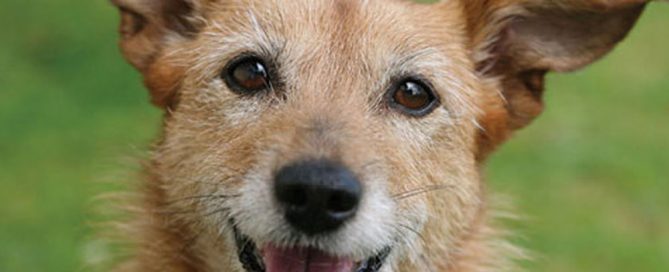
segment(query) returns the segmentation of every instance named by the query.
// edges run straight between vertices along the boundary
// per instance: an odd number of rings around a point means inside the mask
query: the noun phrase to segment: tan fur
[[[403,1],[367,0],[312,1],[184,0],[113,0],[123,11],[121,47],[129,61],[142,72],[155,104],[166,109],[163,133],[152,154],[140,198],[130,202],[138,206],[127,235],[135,245],[131,259],[119,266],[118,271],[241,271],[228,221],[235,217],[240,228],[260,243],[289,243],[269,234],[281,230],[281,217],[273,213],[272,197],[268,190],[271,174],[287,163],[306,158],[331,158],[345,163],[362,179],[369,196],[354,221],[332,239],[297,241],[326,250],[359,258],[368,257],[386,243],[393,243],[393,253],[382,271],[516,271],[515,260],[525,257],[522,251],[505,241],[507,234],[495,221],[495,204],[491,204],[480,174],[486,157],[515,130],[525,126],[542,111],[543,76],[549,71],[566,71],[582,67],[605,54],[629,31],[646,1],[622,0],[577,1],[521,0],[449,0],[429,6]],[[239,54],[248,52],[260,53],[278,63],[284,85],[275,87],[275,93],[261,98],[243,98],[230,91],[218,77],[226,63]],[[408,117],[384,106],[384,93],[398,76],[419,73],[428,79],[440,95],[442,106],[424,118]],[[552,33],[558,39],[542,44],[545,33]],[[226,197],[202,197],[213,194]]]

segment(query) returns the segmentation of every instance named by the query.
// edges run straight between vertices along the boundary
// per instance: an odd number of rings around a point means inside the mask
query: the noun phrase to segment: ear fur
[[[506,139],[513,131],[529,124],[544,109],[542,100],[545,74],[551,71],[566,72],[579,69],[597,60],[613,49],[615,45],[625,37],[640,16],[647,1],[636,0],[462,0],[467,18],[473,58],[476,63],[478,72],[487,86],[489,96],[484,107],[484,115],[479,122],[484,130],[479,140],[479,159],[485,158],[489,152]],[[501,93],[501,97],[492,93]]]
[[[201,0],[112,0],[113,4],[119,8],[121,15],[120,33],[121,37],[120,46],[126,59],[143,74],[146,86],[150,90],[153,103],[161,108],[169,108],[176,103],[177,91],[179,87],[183,73],[183,68],[177,67],[162,57],[168,38],[176,36],[187,38],[192,37],[198,30],[200,26],[195,19],[198,15]]]

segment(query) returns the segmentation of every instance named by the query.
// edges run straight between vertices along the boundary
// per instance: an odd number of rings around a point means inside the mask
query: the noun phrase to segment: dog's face
[[[481,161],[509,132],[528,123],[540,110],[542,77],[547,70],[569,70],[583,65],[606,53],[627,31],[640,11],[639,5],[599,12],[612,1],[572,7],[572,13],[542,3],[531,6],[491,1],[447,1],[433,6],[400,1],[245,1],[207,0],[177,1],[127,0],[115,2],[123,9],[122,42],[126,56],[143,73],[155,103],[166,109],[164,136],[155,149],[151,170],[162,193],[160,202],[170,222],[183,226],[200,248],[201,259],[211,267],[225,267],[232,271],[377,271],[381,266],[387,270],[426,271],[456,266],[453,260],[484,223],[486,206],[479,174]],[[580,19],[579,24],[597,23],[602,33],[591,39],[592,31],[554,32],[545,32],[577,26],[570,19]],[[565,45],[562,41],[583,38],[577,45]],[[530,11],[541,15],[513,19]],[[573,53],[563,51],[585,48],[589,51]]]

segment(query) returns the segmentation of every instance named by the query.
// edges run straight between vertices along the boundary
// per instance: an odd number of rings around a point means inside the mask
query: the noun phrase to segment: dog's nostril
[[[340,191],[338,192],[334,192],[330,197],[327,203],[327,208],[329,212],[340,213],[344,213],[349,212],[355,209],[358,203],[359,199],[354,195],[347,192]]]
[[[307,196],[308,193],[304,187],[295,184],[286,188],[284,193],[280,194],[279,200],[287,204],[293,208],[300,208],[306,206],[308,201]]]
[[[275,177],[275,186],[274,190],[277,201],[284,207],[286,220],[295,228],[310,236],[335,230],[348,220],[354,216],[362,195],[361,185],[353,173],[341,164],[325,160],[314,160],[301,162],[282,168]]]

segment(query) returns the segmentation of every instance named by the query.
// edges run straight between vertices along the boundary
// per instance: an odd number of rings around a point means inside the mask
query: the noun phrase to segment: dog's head
[[[483,159],[513,131],[526,125],[541,112],[544,74],[549,71],[567,71],[583,67],[608,52],[628,32],[643,8],[643,1],[502,0],[492,1],[449,0],[431,5],[402,1],[224,0],[114,0],[122,10],[121,45],[128,60],[142,72],[155,104],[165,109],[164,136],[155,149],[152,166],[168,221],[185,226],[186,233],[197,235],[190,247],[199,247],[201,259],[210,266],[226,266],[235,271],[376,271],[383,265],[385,270],[437,271],[458,265],[458,256],[481,254],[485,259],[485,246],[472,245],[486,223],[484,190],[479,172]]]

